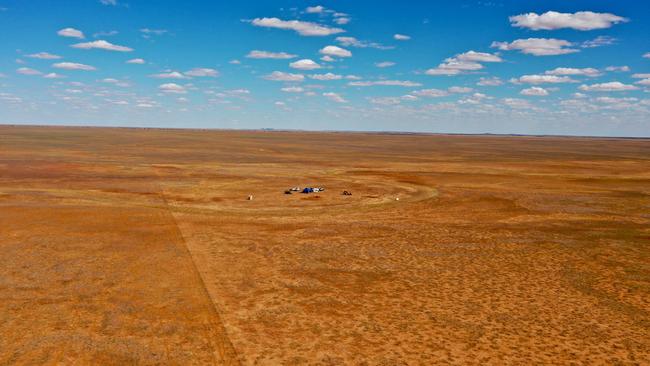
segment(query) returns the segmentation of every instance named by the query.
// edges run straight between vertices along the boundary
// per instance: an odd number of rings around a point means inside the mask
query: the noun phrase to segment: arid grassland
[[[412,135],[344,133],[267,132],[0,126],[0,364],[353,365],[512,364],[650,364],[650,140],[551,137]],[[293,186],[325,186],[325,192],[284,194]]]

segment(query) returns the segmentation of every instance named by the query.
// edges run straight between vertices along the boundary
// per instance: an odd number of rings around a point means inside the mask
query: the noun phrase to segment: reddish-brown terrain
[[[0,364],[204,364],[281,365],[581,364],[650,364],[650,140],[634,139],[222,131],[0,126]],[[322,185],[324,193],[284,195],[285,188]]]

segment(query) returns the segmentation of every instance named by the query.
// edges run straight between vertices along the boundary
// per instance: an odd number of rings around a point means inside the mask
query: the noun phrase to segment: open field
[[[0,126],[0,364],[162,364],[323,365],[540,364],[650,364],[650,140],[630,139],[265,132]],[[291,186],[325,186],[327,191],[308,195],[282,193]]]

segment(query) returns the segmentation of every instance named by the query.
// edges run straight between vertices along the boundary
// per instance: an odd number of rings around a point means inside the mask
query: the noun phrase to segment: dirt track
[[[0,127],[0,249],[0,364],[126,364],[333,364],[384,365],[449,363],[462,364],[529,364],[533,363],[650,364],[650,159],[650,141],[644,140],[467,136],[446,136],[20,127]],[[323,193],[283,195],[285,188],[296,186],[326,186]],[[353,196],[339,195],[349,189]]]

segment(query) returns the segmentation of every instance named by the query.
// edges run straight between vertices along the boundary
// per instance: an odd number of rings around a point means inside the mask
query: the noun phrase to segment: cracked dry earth
[[[620,139],[222,131],[3,126],[0,135],[0,364],[178,364],[306,365],[557,364],[650,364],[650,140]],[[284,195],[288,186],[326,186],[325,193]]]

